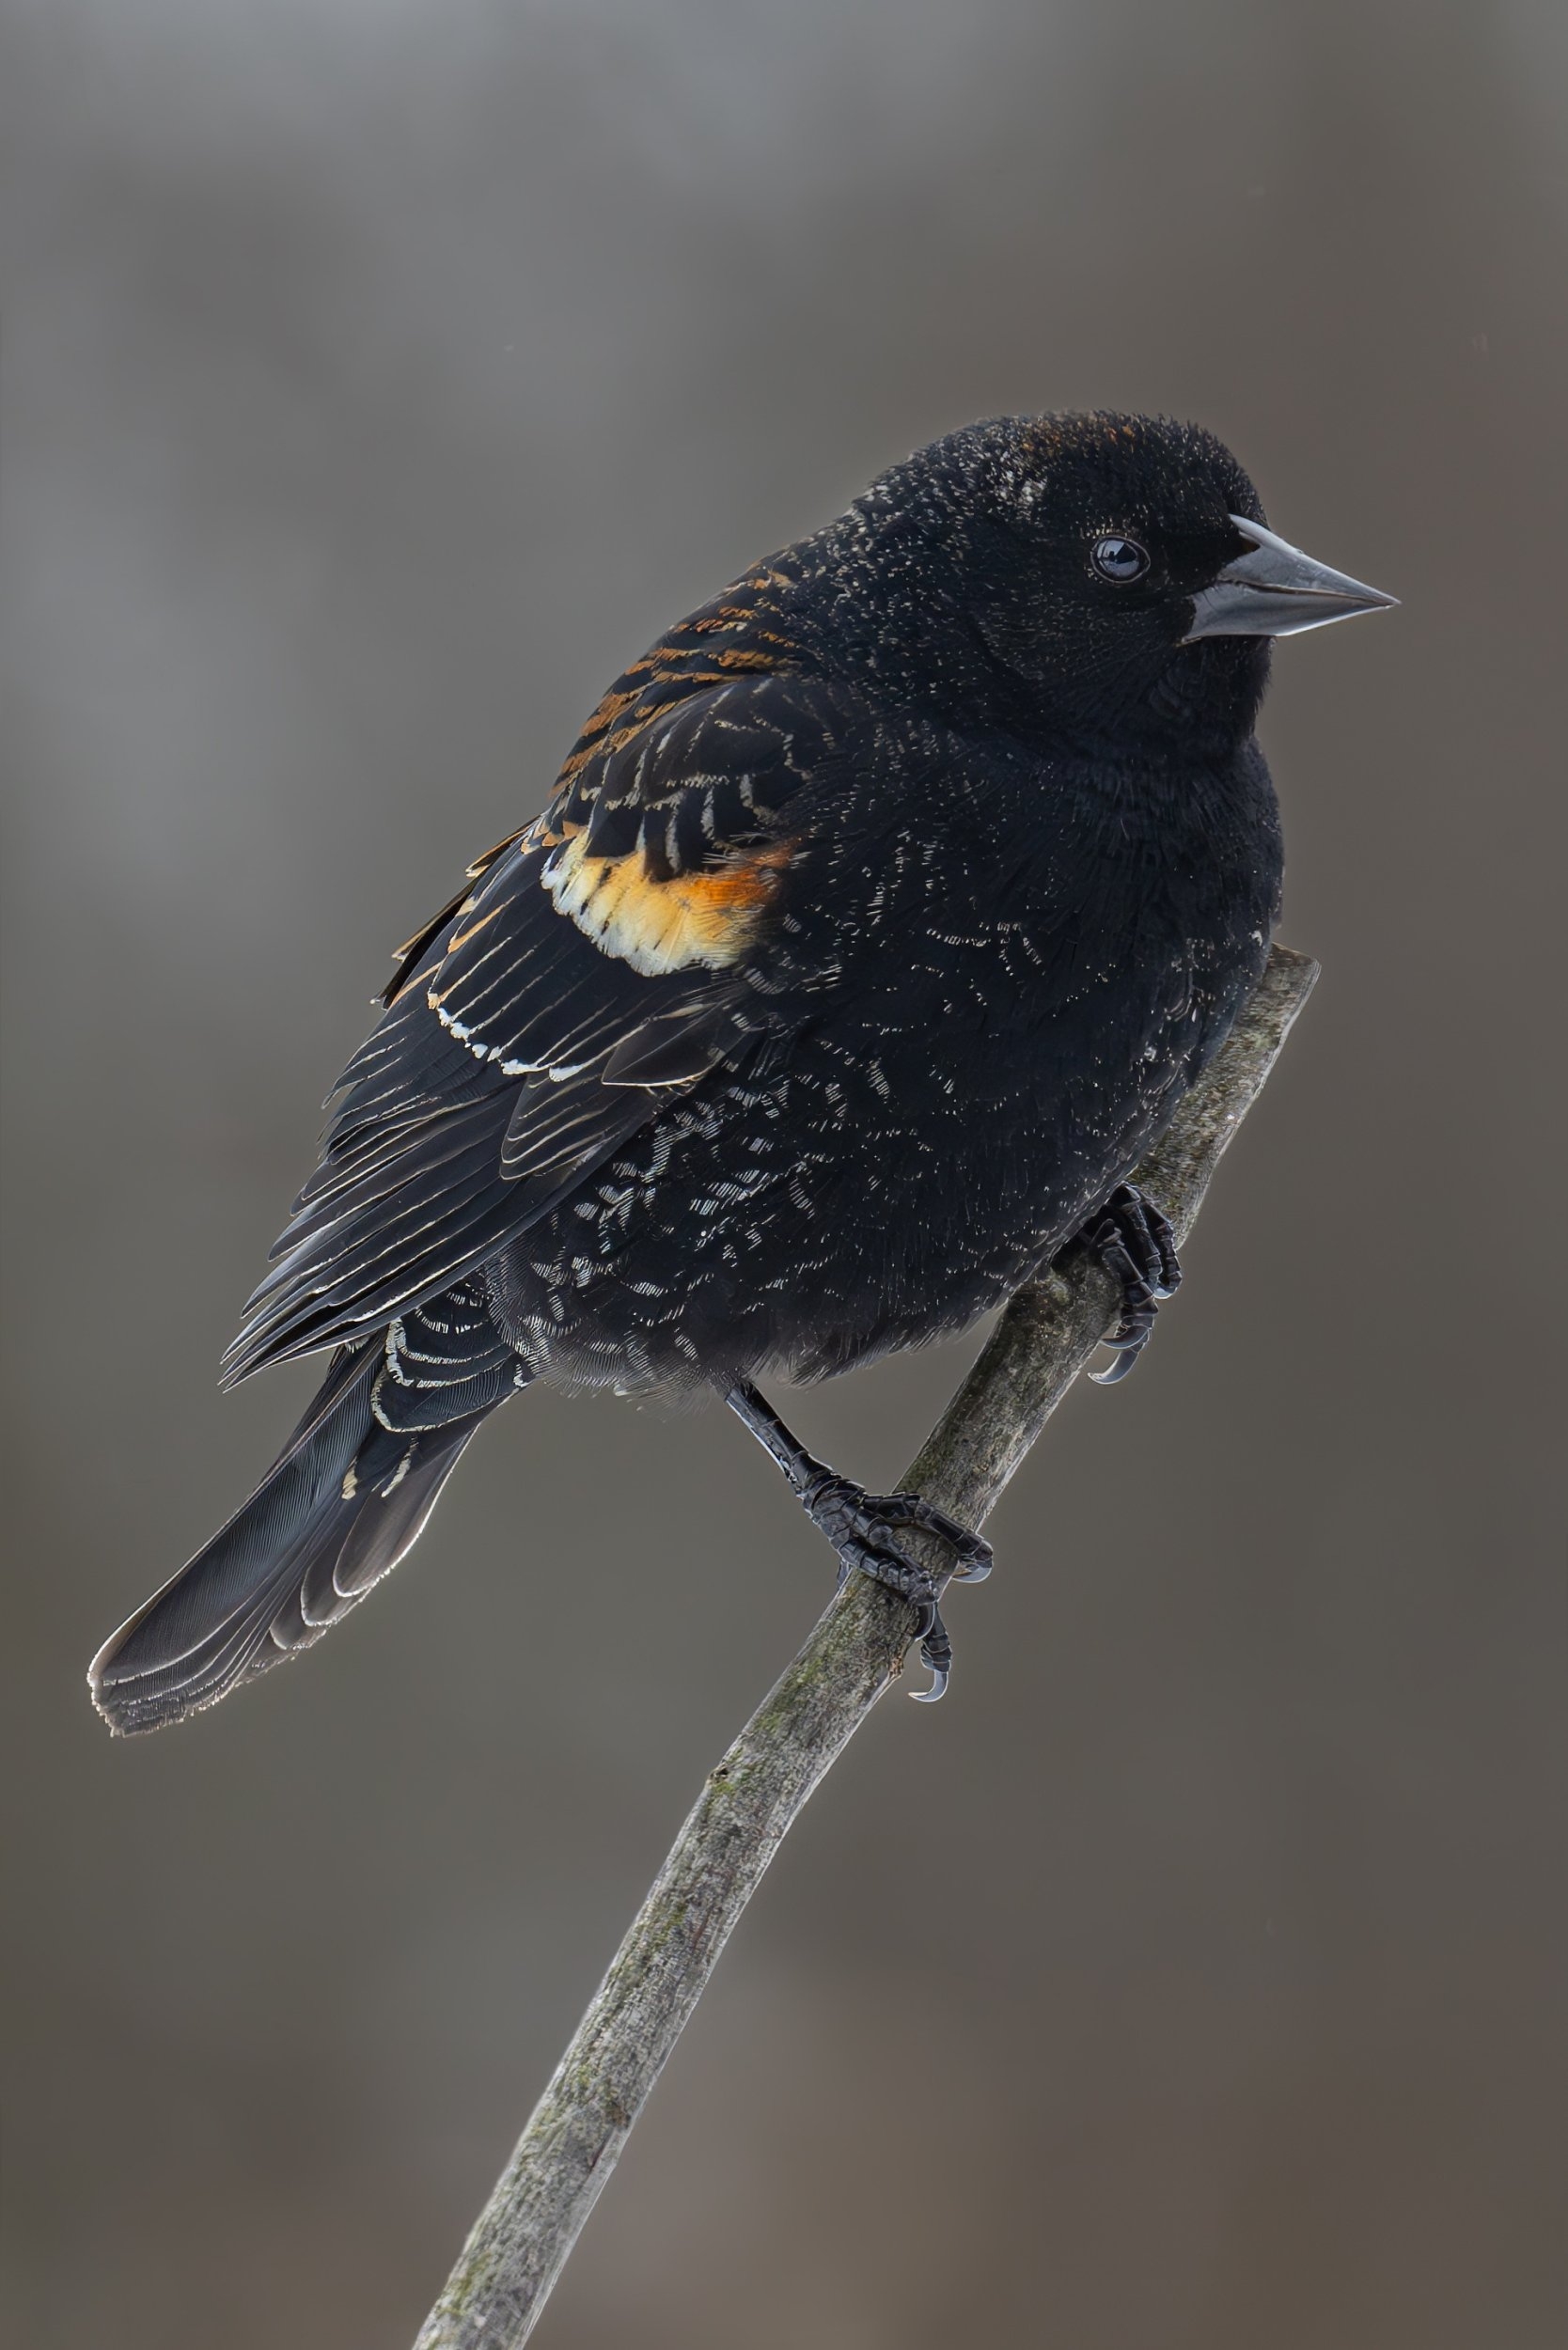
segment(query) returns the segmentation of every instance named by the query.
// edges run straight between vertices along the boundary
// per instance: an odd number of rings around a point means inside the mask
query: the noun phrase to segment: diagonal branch
[[[801,1808],[902,1667],[914,1619],[909,1605],[855,1576],[826,1608],[805,1645],[712,1773],[547,2088],[416,2344],[416,2350],[516,2350],[526,2339],[729,1936]],[[969,1526],[982,1523],[1107,1328],[1119,1301],[1111,1277],[1080,1252],[1017,1294],[902,1482]],[[1262,980],[1224,1047],[1133,1178],[1168,1214],[1180,1240],[1190,1230],[1219,1158],[1259,1092],[1318,974],[1309,959],[1276,946]]]

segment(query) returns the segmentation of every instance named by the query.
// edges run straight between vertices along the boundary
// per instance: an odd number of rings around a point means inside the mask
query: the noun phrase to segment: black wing
[[[558,1203],[668,1096],[746,1050],[767,1014],[742,973],[765,945],[771,905],[799,845],[790,803],[832,755],[854,714],[836,692],[803,678],[680,671],[681,694],[651,654],[641,710],[600,708],[545,816],[479,863],[473,889],[416,941],[381,1024],[350,1063],[335,1091],[320,1165],[304,1189],[224,1367],[229,1384],[266,1363],[351,1340],[451,1285]]]

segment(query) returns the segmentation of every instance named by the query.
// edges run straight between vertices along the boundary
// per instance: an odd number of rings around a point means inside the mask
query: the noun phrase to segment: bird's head
[[[1098,413],[992,420],[949,435],[888,472],[851,511],[844,550],[876,607],[880,670],[902,667],[901,689],[927,694],[957,715],[996,722],[1031,735],[1104,742],[1246,736],[1256,717],[1272,638],[1392,604],[1394,600],[1313,560],[1268,530],[1251,480],[1213,434],[1168,420]]]

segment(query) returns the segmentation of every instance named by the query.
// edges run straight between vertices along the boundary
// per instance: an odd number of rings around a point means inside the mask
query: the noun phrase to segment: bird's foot
[[[980,1582],[992,1572],[993,1553],[987,1542],[916,1494],[870,1495],[853,1481],[828,1470],[820,1470],[799,1490],[803,1506],[839,1556],[839,1589],[852,1572],[858,1571],[914,1604],[917,1612],[916,1635],[933,1679],[930,1689],[912,1693],[919,1701],[933,1702],[945,1694],[951,1668],[952,1646],[938,1606],[936,1577],[898,1543],[897,1535],[909,1530],[927,1534],[945,1543],[953,1555],[952,1580]]]
[[[1089,1250],[1121,1287],[1121,1317],[1116,1330],[1103,1342],[1117,1357],[1107,1370],[1091,1375],[1096,1384],[1114,1385],[1131,1372],[1152,1330],[1159,1302],[1172,1295],[1183,1277],[1173,1232],[1166,1217],[1135,1185],[1120,1184],[1096,1216],[1085,1227],[1081,1237]]]

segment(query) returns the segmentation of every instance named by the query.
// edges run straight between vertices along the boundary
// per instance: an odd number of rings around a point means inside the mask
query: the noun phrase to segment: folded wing
[[[726,676],[695,620],[633,671],[596,714],[546,814],[471,869],[472,888],[411,944],[382,1020],[334,1089],[320,1164],[300,1196],[224,1367],[229,1383],[268,1362],[350,1341],[456,1282],[555,1206],[678,1089],[744,1057],[768,1021],[767,997],[747,977],[767,955],[770,916],[802,844],[801,790],[837,750],[855,713],[823,686],[789,675]],[[679,640],[695,630],[701,668]],[[641,669],[640,703],[627,703]]]

